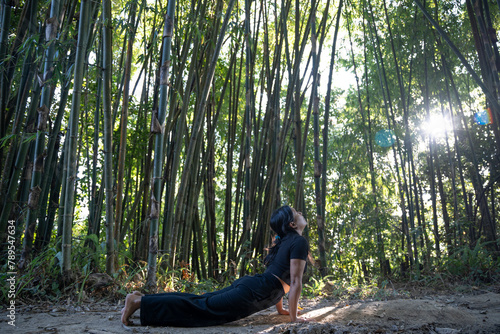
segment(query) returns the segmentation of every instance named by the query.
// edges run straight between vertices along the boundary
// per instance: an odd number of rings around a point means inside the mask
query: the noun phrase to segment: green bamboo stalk
[[[163,160],[163,153],[164,131],[169,88],[169,77],[171,50],[176,5],[174,0],[168,2],[167,12],[165,18],[165,22],[163,38],[163,50],[160,71],[160,94],[158,110],[158,114],[153,116],[153,124],[158,125],[157,131],[155,134],[155,149],[153,173],[153,180],[151,198],[150,229],[150,237],[148,259],[148,273],[146,287],[151,291],[155,291],[157,287],[156,280],[157,257],[158,249],[158,223],[160,211],[161,195],[161,184]]]
[[[320,273],[322,276],[326,276],[327,270],[325,247],[325,239],[324,235],[325,223],[325,218],[323,215],[323,209],[324,205],[321,194],[321,183],[322,169],[323,167],[320,161],[319,134],[319,98],[318,93],[319,77],[319,58],[317,41],[318,37],[316,29],[316,2],[313,0],[311,3],[312,18],[311,23],[311,38],[313,65],[312,73],[313,79],[311,94],[313,119],[314,137],[314,171],[316,207],[316,218],[318,238],[318,250],[320,258]],[[325,119],[324,122],[327,123],[329,119]]]
[[[92,147],[92,161],[91,184],[89,188],[89,197],[90,201],[89,210],[89,218],[88,235],[95,234],[99,240],[100,230],[100,224],[102,209],[101,195],[103,192],[104,187],[101,186],[98,191],[97,166],[99,151],[100,126],[101,108],[102,86],[103,86],[102,71],[96,71],[97,91],[95,95],[96,101],[93,124],[94,133]],[[102,53],[103,51],[102,38],[98,48],[96,60],[98,68],[102,68],[102,64],[103,58]],[[96,245],[91,244],[93,250]]]
[[[328,162],[328,141],[330,113],[331,97],[332,86],[333,76],[333,72],[335,61],[336,50],[337,40],[340,24],[340,19],[343,7],[343,0],[340,0],[338,6],[336,22],[334,36],[332,46],[330,63],[328,81],[327,90],[325,100],[323,135],[322,178],[321,200],[323,204],[322,210],[322,215],[326,220],[326,202],[328,170],[327,166]]]
[[[244,192],[245,194],[243,202],[243,227],[241,239],[242,248],[241,251],[241,255],[246,255],[248,252],[248,247],[246,241],[250,239],[251,220],[250,213],[251,212],[250,199],[251,194],[250,189],[250,176],[251,172],[250,161],[251,123],[251,116],[253,104],[253,81],[250,76],[251,70],[252,53],[250,41],[250,10],[251,0],[245,0],[245,68],[245,110],[244,123],[245,131],[244,154],[244,185]],[[245,273],[246,265],[248,258],[245,256],[240,267],[240,277]]]
[[[112,33],[111,0],[103,0],[102,4],[103,38],[103,95],[103,123],[104,145],[104,180],[106,204],[106,217],[105,221],[106,231],[106,272],[111,275],[114,271],[114,246],[113,217],[114,212],[113,207],[113,183],[112,160],[112,126],[113,122],[112,117],[111,91],[112,83]]]
[[[295,93],[294,105],[293,110],[295,126],[295,133],[294,138],[295,142],[296,174],[296,185],[294,207],[306,216],[305,198],[304,189],[304,165],[306,141],[309,128],[309,122],[312,108],[308,108],[305,125],[303,126],[303,121],[301,117],[300,112],[304,98],[301,87],[304,81],[299,79],[298,82],[294,85]],[[294,69],[295,75],[300,76],[301,69],[300,67],[303,60],[304,49],[307,44],[311,30],[311,21],[312,17],[310,14],[305,20],[305,24],[302,42],[300,38],[300,25],[304,23],[301,18],[301,11],[305,9],[300,5],[299,0],[296,0],[295,37],[296,41],[294,46],[295,58],[295,64]],[[309,61],[307,61],[305,72],[308,72]],[[307,235],[308,228],[304,231]]]
[[[61,157],[60,167],[61,171],[61,188],[60,199],[58,202],[58,207],[57,212],[58,210],[57,227],[57,238],[60,239],[58,246],[58,250],[61,251],[61,247],[62,237],[64,233],[63,229],[65,216],[64,214],[65,206],[64,197],[66,193],[66,186],[67,182],[65,182],[67,178],[68,170],[67,156],[69,136],[66,132]]]
[[[453,201],[453,221],[458,221],[458,216],[459,212],[458,205],[458,198],[457,189],[456,172],[454,154],[451,149],[447,133],[445,136],[446,140],[447,154],[449,164],[451,172],[451,181]],[[452,129],[455,129],[453,115],[453,109],[454,111],[450,90],[450,86],[447,73],[447,64],[444,56],[441,52],[441,57],[442,69],[444,80],[445,85],[446,99],[448,103],[449,110],[448,110],[450,118],[452,125]],[[456,231],[458,230],[455,226],[450,233],[448,242],[449,246],[449,254],[451,254],[456,246]],[[444,113],[443,111],[443,116],[448,116]],[[456,131],[452,130],[453,134]],[[454,237],[452,240],[452,233]],[[446,225],[446,218],[445,223]]]
[[[62,181],[66,183],[66,189],[63,199],[65,203],[64,208],[63,230],[62,243],[62,268],[64,279],[71,281],[71,258],[72,228],[74,216],[75,186],[77,171],[77,149],[81,96],[81,92],[84,76],[84,67],[87,47],[90,18],[90,9],[91,3],[87,0],[82,0],[80,8],[80,17],[78,33],[78,39],[76,51],[73,92],[72,101],[72,106],[69,118],[69,122],[68,133],[69,139],[67,155],[67,179]]]
[[[65,159],[64,160],[65,151],[67,146],[67,142],[66,137],[62,146],[61,155],[60,160],[55,168],[54,174],[52,180],[50,187],[50,204],[47,209],[47,214],[46,223],[47,227],[46,231],[41,231],[44,233],[43,240],[48,243],[55,221],[55,216],[59,209],[60,198],[62,191],[62,183],[64,171],[63,172]],[[62,225],[60,228],[58,225],[57,234],[58,239],[62,234]],[[58,247],[60,247],[60,240],[58,240]]]
[[[232,225],[231,218],[231,214],[233,199],[232,185],[233,181],[233,161],[236,131],[237,109],[233,106],[238,104],[233,102],[233,95],[232,91],[238,92],[239,81],[235,80],[237,64],[236,63],[237,50],[232,53],[231,62],[228,71],[228,77],[231,81],[229,85],[228,118],[228,131],[226,137],[227,148],[226,171],[226,183],[224,209],[224,232],[223,249],[221,259],[221,263],[225,272],[229,264],[228,259],[233,259],[231,256],[231,248],[230,243],[231,239],[230,226]],[[238,46],[240,43],[239,34],[238,39]]]

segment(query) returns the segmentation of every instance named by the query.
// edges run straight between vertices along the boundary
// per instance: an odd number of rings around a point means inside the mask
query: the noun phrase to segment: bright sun
[[[434,138],[438,138],[443,137],[448,134],[452,131],[453,125],[451,121],[448,117],[443,117],[443,115],[439,113],[439,114],[435,113],[430,115],[425,121],[421,123],[420,127],[422,132],[427,136],[430,136]]]

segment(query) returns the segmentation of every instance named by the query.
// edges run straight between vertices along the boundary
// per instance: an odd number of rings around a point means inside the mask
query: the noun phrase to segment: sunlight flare
[[[445,117],[441,114],[435,113],[427,117],[425,121],[421,123],[420,128],[423,134],[430,137],[435,138],[440,138],[445,137],[445,135],[451,131],[453,127],[451,121],[449,117]]]

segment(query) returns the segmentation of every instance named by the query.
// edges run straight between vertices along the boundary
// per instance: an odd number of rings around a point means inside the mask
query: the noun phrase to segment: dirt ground
[[[32,305],[17,305],[16,310],[15,327],[10,325],[5,308],[0,312],[0,333],[87,333],[98,334],[121,333],[179,333],[184,334],[201,333],[205,334],[216,333],[233,333],[238,334],[251,333],[419,333],[453,334],[458,333],[500,333],[500,291],[488,291],[479,289],[465,293],[421,293],[417,296],[396,297],[385,300],[345,300],[322,298],[301,301],[303,317],[316,321],[304,324],[288,324],[288,316],[278,315],[273,307],[241,320],[217,327],[192,328],[154,327],[131,326],[126,328],[120,322],[120,311],[123,306],[123,300],[113,304],[106,302],[83,303],[76,306],[69,303],[55,306],[46,304]],[[138,325],[138,311],[131,319]]]

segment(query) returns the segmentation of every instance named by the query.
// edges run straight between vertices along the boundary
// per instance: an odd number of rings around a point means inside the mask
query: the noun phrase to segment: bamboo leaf
[[[15,138],[19,135],[15,134],[10,134],[0,139],[0,148],[6,147],[11,139]]]

